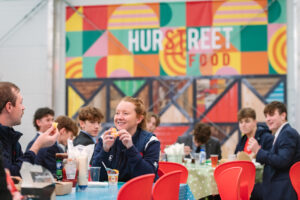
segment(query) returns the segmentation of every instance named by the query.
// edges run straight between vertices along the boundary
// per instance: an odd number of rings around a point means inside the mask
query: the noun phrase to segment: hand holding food
[[[119,136],[119,134],[116,128],[113,127],[109,130],[111,130],[111,135],[115,138]]]

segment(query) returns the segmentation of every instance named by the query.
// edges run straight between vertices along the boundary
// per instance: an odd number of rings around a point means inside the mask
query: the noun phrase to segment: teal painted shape
[[[160,27],[171,27],[186,26],[186,4],[181,2],[177,2],[173,3],[161,3],[160,6]]]
[[[241,51],[251,52],[254,51],[267,51],[267,25],[256,25],[250,26],[251,25],[248,26],[243,28],[241,32]]]
[[[274,92],[270,93],[266,99],[267,102],[269,103],[273,101],[285,102],[284,101],[284,92],[285,94],[284,87],[284,83],[282,82],[272,91]]]
[[[274,69],[270,63],[269,64],[269,74],[273,74],[271,75],[275,74],[278,74]]]
[[[160,76],[169,76],[164,70],[162,66],[160,66]]]
[[[83,57],[83,61],[82,74],[83,77],[81,78],[96,78],[95,67],[96,63],[102,58],[100,57]]]
[[[79,32],[67,32],[66,35],[66,41],[68,41],[68,45],[66,49],[66,57],[81,57],[83,53],[82,50],[82,43],[78,41],[82,41],[82,33],[81,31]]]
[[[105,31],[101,31],[97,30],[98,31],[83,31],[83,38],[82,42],[83,48],[83,55],[96,41],[104,32]]]
[[[200,55],[198,54],[193,54],[195,55],[191,57],[188,53],[187,55],[187,60],[186,64],[187,62],[186,75],[189,76],[196,76],[201,75],[200,69],[200,65],[199,61],[200,59]],[[191,62],[190,60],[191,58]]]
[[[236,49],[240,51],[241,49],[241,36],[240,34],[241,30],[241,26],[231,26],[233,29],[230,34],[230,41],[231,45],[233,45]],[[221,33],[225,38],[225,32],[223,31],[221,31]]]
[[[114,84],[127,96],[131,96],[135,95],[138,90],[145,84],[145,80],[117,80],[119,81],[114,81]]]
[[[272,0],[268,0],[268,4],[270,5],[268,9],[268,22],[271,23],[286,23],[287,21],[286,4],[286,0],[275,0],[277,1]]]
[[[109,30],[112,35],[121,43],[122,43],[123,46],[127,48],[125,49],[128,49],[128,37],[129,39],[128,35],[129,31],[133,31],[130,29],[131,30],[127,29],[125,30]],[[111,44],[110,42],[109,44]]]

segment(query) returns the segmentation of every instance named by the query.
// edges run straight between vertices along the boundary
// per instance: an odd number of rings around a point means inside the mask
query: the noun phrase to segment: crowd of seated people
[[[13,127],[20,124],[25,109],[20,89],[14,84],[10,82],[0,82],[0,175],[1,180],[0,189],[0,197],[7,199],[13,198],[7,191],[7,185],[5,177],[8,173],[12,176],[20,176],[20,169],[24,161],[41,165],[48,169],[55,177],[56,166],[55,153],[66,152],[68,140],[73,140],[73,146],[95,144],[91,166],[101,166],[100,181],[107,181],[106,167],[119,170],[119,181],[125,182],[135,177],[151,173],[155,174],[155,181],[159,178],[157,173],[160,153],[160,142],[153,132],[160,124],[159,116],[151,112],[147,113],[147,109],[140,98],[126,97],[121,99],[116,108],[113,121],[114,125],[99,136],[101,129],[101,122],[104,117],[102,113],[98,108],[87,106],[80,109],[78,115],[78,121],[80,128],[79,135],[77,123],[72,119],[66,116],[59,116],[54,121],[58,123],[57,127],[53,126],[54,116],[54,111],[46,107],[37,109],[34,115],[33,123],[38,133],[28,145],[24,153],[18,140],[23,135]],[[264,112],[266,119],[266,125],[256,122],[256,114],[253,108],[242,108],[238,113],[238,125],[242,136],[235,148],[235,154],[241,151],[256,157],[256,161],[264,165],[263,182],[255,186],[250,199],[297,199],[297,195],[291,184],[288,173],[291,166],[300,159],[300,137],[297,131],[291,127],[287,121],[287,110],[283,103],[274,101],[266,105]],[[220,141],[211,135],[211,128],[209,124],[197,123],[194,128],[193,132],[178,137],[177,142],[184,144],[184,153],[186,157],[193,157],[195,153],[199,153],[201,149],[205,150],[207,158],[212,154],[217,154],[220,160],[222,157]],[[112,128],[117,129],[115,134]]]

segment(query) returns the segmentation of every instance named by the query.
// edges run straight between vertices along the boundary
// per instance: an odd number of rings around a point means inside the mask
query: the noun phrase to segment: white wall
[[[14,0],[12,1],[1,1],[0,4],[0,74],[0,81],[9,81],[15,83],[20,87],[25,107],[25,112],[20,126],[16,126],[15,129],[20,131],[24,134],[20,141],[24,149],[27,144],[34,136],[36,132],[32,124],[33,114],[38,107],[51,106],[51,99],[52,93],[51,89],[52,85],[52,69],[47,66],[47,3],[44,3],[33,12],[32,15],[28,15],[33,8],[41,1],[37,0]],[[12,27],[18,27],[15,29]]]

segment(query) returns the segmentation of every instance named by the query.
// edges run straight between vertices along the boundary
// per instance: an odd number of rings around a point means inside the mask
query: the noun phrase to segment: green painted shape
[[[271,75],[275,75],[273,74],[277,75],[278,74],[274,69],[270,63],[269,64],[269,74]]]
[[[104,32],[105,31],[101,31],[97,30],[98,31],[83,31],[83,41],[82,39],[83,47],[83,55],[96,41]]]
[[[248,26],[243,28],[241,32],[241,51],[251,52],[256,51],[267,51],[267,25],[254,25],[252,26]]]
[[[66,32],[66,40],[68,44],[67,48],[66,49],[66,57],[81,57],[83,53],[82,52],[82,43],[78,41],[82,41],[82,33],[81,31],[79,32]]]
[[[169,76],[164,70],[162,66],[160,66],[160,76]]]
[[[200,55],[198,54],[194,54],[194,56],[190,57],[188,53],[187,56],[188,54],[187,58],[187,62],[186,62],[188,66],[187,65],[186,71],[186,75],[189,76],[196,76],[201,75],[200,69],[200,65],[199,61],[200,59]],[[189,63],[190,62],[190,58],[194,59],[193,60],[191,63],[191,67]]]
[[[164,26],[171,27],[186,26],[186,3],[178,2],[174,2],[169,4],[168,4],[171,9],[171,18],[168,24]],[[162,20],[162,17],[161,18]]]
[[[186,24],[186,8],[185,3],[161,3],[160,6],[160,27],[172,27],[185,26]]]
[[[268,9],[268,22],[271,23],[286,23],[287,21],[286,4],[286,0],[275,0],[277,1],[272,0],[268,0],[268,4],[271,6]]]
[[[95,66],[98,61],[101,57],[83,57],[83,62],[82,75],[83,77],[81,78],[96,78],[95,70]]]
[[[132,96],[145,84],[145,80],[117,80],[119,81],[114,81],[114,84],[127,96]]]

